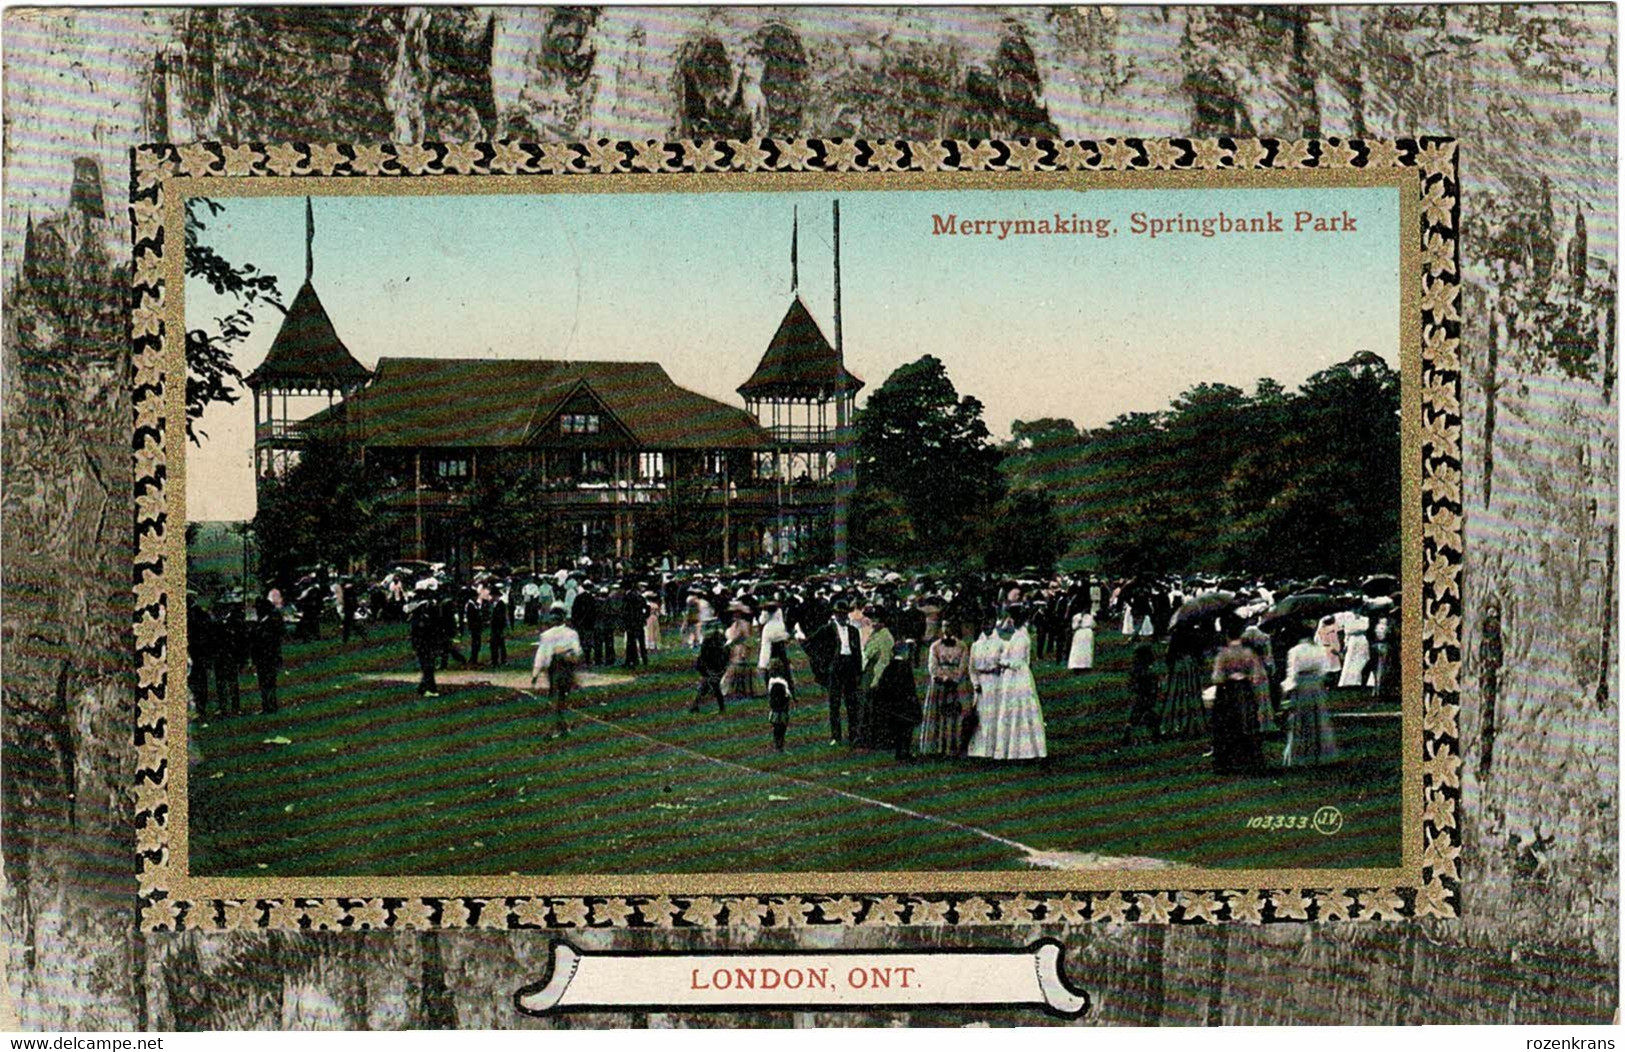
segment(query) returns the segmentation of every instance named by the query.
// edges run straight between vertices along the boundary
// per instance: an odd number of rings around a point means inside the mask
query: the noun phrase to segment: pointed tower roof
[[[263,362],[244,381],[253,389],[268,384],[307,383],[314,387],[345,388],[364,382],[371,374],[351,353],[338,335],[312,284],[307,280],[299,290]]]
[[[365,382],[371,374],[354,357],[339,337],[313,286],[315,224],[311,198],[306,196],[306,259],[304,282],[293,301],[265,359],[244,381],[253,390],[264,384],[303,385],[319,389],[345,389]]]
[[[792,302],[752,376],[736,390],[744,397],[792,396],[840,392],[854,392],[862,388],[864,382],[846,370],[840,356],[821,330],[798,294]]]

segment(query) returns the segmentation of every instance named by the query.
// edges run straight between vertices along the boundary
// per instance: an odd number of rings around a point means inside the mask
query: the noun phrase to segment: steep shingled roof
[[[299,290],[264,360],[244,381],[253,389],[266,384],[285,384],[303,382],[340,388],[346,388],[364,382],[370,374],[343,343],[311,283],[307,280]]]
[[[744,397],[768,397],[784,394],[806,394],[808,390],[856,392],[864,383],[848,371],[799,296],[792,302],[756,369],[749,379],[736,390]]]
[[[677,386],[659,364],[649,362],[396,358],[382,358],[370,384],[342,405],[351,436],[372,447],[521,447],[583,384],[630,433],[638,446],[645,449],[702,449],[757,448],[771,444],[768,436],[749,413]]]

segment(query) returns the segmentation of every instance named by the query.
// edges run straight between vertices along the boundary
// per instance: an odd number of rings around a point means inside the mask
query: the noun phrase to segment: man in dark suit
[[[621,587],[617,586],[610,590],[600,606],[597,630],[598,639],[595,645],[602,652],[601,661],[604,665],[612,665],[617,661],[615,637],[621,632],[627,592]]]
[[[448,593],[435,601],[434,595],[438,592],[437,588],[432,590],[428,601],[434,603],[439,635],[438,650],[439,668],[444,669],[449,668],[450,659],[454,657],[466,668],[470,662],[457,644],[457,636],[459,631],[458,618],[458,603],[453,595]]]
[[[599,632],[599,622],[602,611],[602,604],[589,586],[583,586],[577,595],[570,613],[570,621],[577,631],[582,645],[584,656],[581,663],[585,665],[604,664],[602,638]]]
[[[241,714],[239,678],[244,660],[247,643],[242,604],[240,598],[219,603],[220,612],[215,622],[214,660],[217,694],[217,709],[220,716]]]
[[[492,668],[504,668],[507,662],[506,636],[511,620],[508,601],[499,585],[494,591],[487,612],[489,633],[490,663]]]
[[[251,655],[261,695],[261,714],[275,713],[278,709],[277,681],[283,659],[284,617],[268,598],[259,598],[256,603],[256,620],[252,630]]]
[[[189,662],[188,683],[198,719],[205,719],[208,715],[208,690],[209,678],[214,666],[215,627],[214,620],[194,599],[187,598],[187,638]],[[220,714],[225,715],[222,699]]]
[[[483,587],[468,593],[462,608],[463,620],[468,629],[470,640],[469,656],[471,662],[477,665],[480,660],[480,652],[485,625],[487,604]]]
[[[624,589],[622,602],[620,628],[625,634],[624,665],[629,668],[648,664],[645,636],[646,624],[649,611],[648,601],[637,587],[629,583]]]
[[[357,618],[359,608],[360,588],[357,582],[344,578],[340,583],[340,600],[341,634],[342,642],[348,643],[353,632],[363,639],[367,638],[366,630]],[[376,605],[372,610],[377,611]]]
[[[857,710],[857,688],[862,657],[862,651],[858,629],[848,622],[849,605],[842,600],[833,605],[833,617],[815,630],[804,644],[814,679],[828,691],[831,738],[830,745],[838,745],[842,739],[842,711],[844,707],[848,729],[855,729]]]

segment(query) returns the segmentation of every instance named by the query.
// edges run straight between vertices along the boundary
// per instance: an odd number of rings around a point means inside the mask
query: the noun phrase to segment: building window
[[[561,416],[560,431],[564,434],[571,434],[588,435],[601,433],[601,418],[599,414],[593,413],[566,413]]]
[[[578,466],[578,479],[583,482],[598,482],[607,481],[609,477],[608,461],[606,455],[600,451],[584,450],[579,453]]]
[[[435,464],[435,475],[441,479],[466,479],[469,475],[469,460],[465,458],[438,458]]]
[[[658,481],[664,479],[665,475],[664,457],[662,453],[639,453],[639,478],[646,481]]]

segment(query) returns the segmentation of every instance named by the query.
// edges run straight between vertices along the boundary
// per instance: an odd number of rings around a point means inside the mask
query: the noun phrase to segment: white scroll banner
[[[518,989],[513,1000],[520,1011],[533,1016],[572,1011],[744,1009],[854,1010],[876,1007],[1037,1007],[1059,1016],[1075,1017],[1089,1011],[1090,997],[1066,983],[1061,966],[1062,944],[1046,938],[1019,950],[853,951],[775,953],[584,952],[565,942],[554,942],[551,972],[544,980]]]

